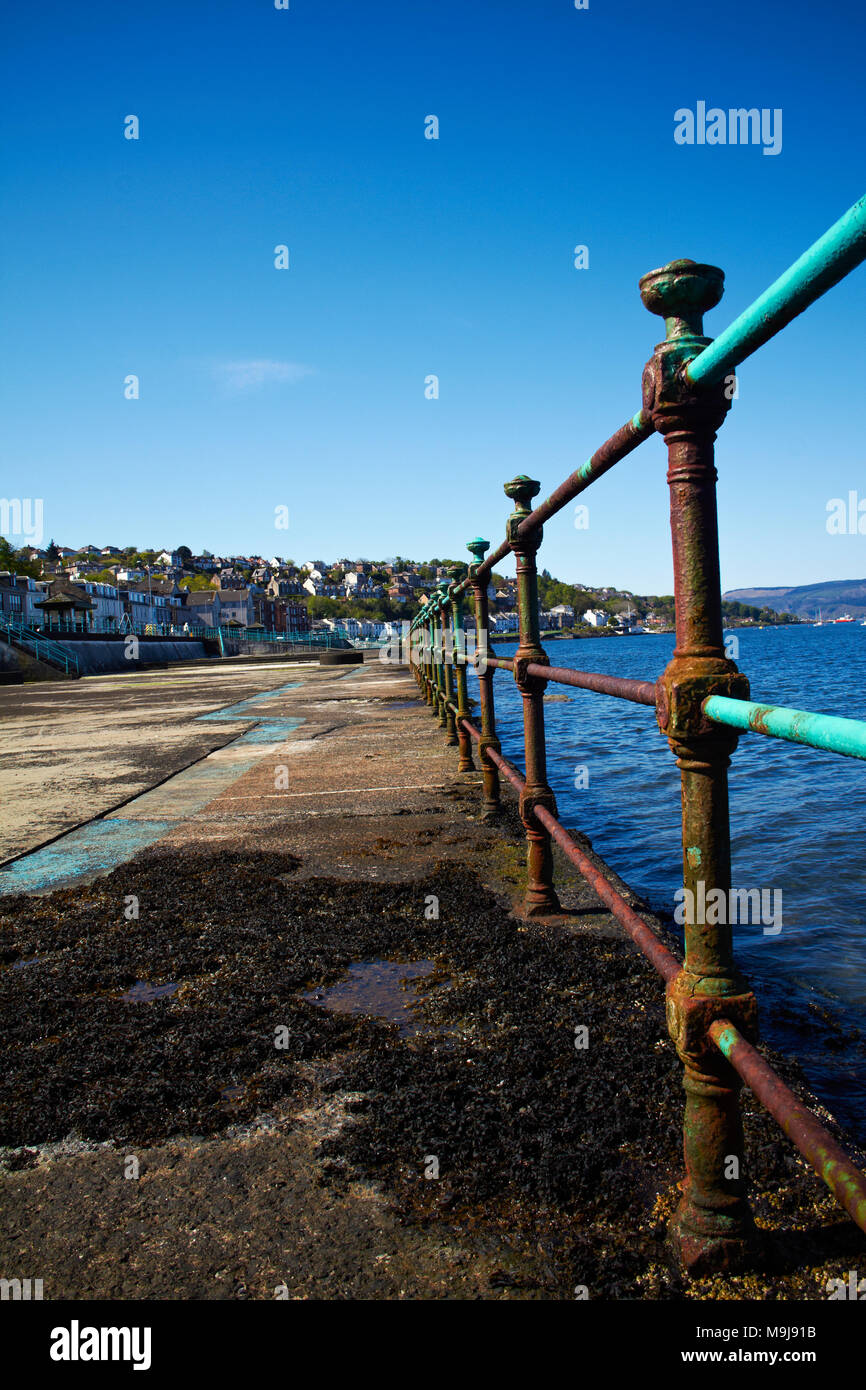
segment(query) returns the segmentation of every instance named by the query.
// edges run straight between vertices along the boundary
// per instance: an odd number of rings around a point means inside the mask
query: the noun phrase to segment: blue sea
[[[866,1143],[866,858],[862,852],[866,819],[866,763],[756,734],[742,734],[732,760],[730,782],[733,887],[782,890],[782,931],[766,936],[760,924],[735,927],[735,948],[740,966],[751,979],[761,1006],[761,1034],[770,1044],[797,1057],[814,1091],[833,1113]],[[549,777],[562,823],[588,834],[597,852],[656,910],[672,915],[681,876],[679,772],[651,708],[551,683],[547,693],[568,695],[567,703],[545,701]],[[750,678],[753,700],[866,720],[866,628],[855,624],[736,630],[738,667]],[[548,642],[551,664],[642,679],[656,680],[673,653],[673,634]],[[497,722],[504,753],[523,768],[521,702],[509,672],[499,671],[495,679]],[[515,648],[500,641],[496,650],[508,656]]]

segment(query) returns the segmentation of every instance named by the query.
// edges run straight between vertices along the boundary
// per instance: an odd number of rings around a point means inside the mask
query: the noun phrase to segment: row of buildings
[[[259,588],[215,589],[197,592],[182,588],[175,581],[151,579],[146,583],[111,583],[93,580],[61,578],[40,580],[0,571],[0,614],[3,618],[37,630],[105,634],[129,631],[179,632],[230,627],[263,628],[267,631],[303,634],[310,629],[306,606],[301,602]]]
[[[35,629],[109,634],[126,631],[213,631],[224,627],[261,628],[268,632],[304,634],[312,628],[303,600],[283,591],[292,584],[273,576],[266,587],[253,583],[237,589],[218,587],[191,592],[174,581],[149,578],[147,583],[114,583],[65,577],[40,580],[0,571],[0,614]],[[313,626],[359,641],[387,640],[400,630],[400,622],[340,616],[323,619]],[[541,627],[552,630],[573,628],[579,617],[569,605],[558,605],[540,612]],[[516,611],[498,611],[494,601],[490,611],[490,633],[502,635],[518,633],[519,621]],[[610,623],[605,610],[585,610],[582,621],[598,629]],[[621,616],[614,624],[623,631],[634,630],[627,616]],[[466,627],[475,627],[471,615],[467,614]]]
[[[382,561],[339,559],[330,564],[317,558],[298,565],[279,556],[194,554],[186,547],[158,552],[87,545],[75,551],[53,544],[48,550],[31,550],[29,558],[40,562],[43,577],[28,590],[21,581],[0,586],[3,612],[27,610],[27,625],[104,632],[146,628],[190,630],[238,627],[301,633],[317,628],[341,631],[354,640],[374,640],[391,635],[395,623],[364,616],[364,599],[395,616],[414,613],[417,603],[449,575],[447,566],[434,560],[424,565],[401,559]],[[613,626],[622,631],[638,631],[629,612],[612,618],[606,609],[558,603],[540,611],[542,629]],[[498,588],[488,587],[491,633],[510,634],[518,632],[516,581],[497,579]],[[611,608],[625,607],[629,597],[613,589],[593,590],[578,584],[571,586],[577,605],[581,596]],[[311,623],[307,605],[323,598],[337,603],[316,604],[313,611],[326,615]],[[653,616],[644,619],[654,631]]]

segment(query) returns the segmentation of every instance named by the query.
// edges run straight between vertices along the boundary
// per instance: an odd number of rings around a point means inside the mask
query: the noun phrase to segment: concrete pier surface
[[[0,690],[4,738],[0,944],[0,1014],[6,1062],[0,1084],[0,1278],[42,1278],[45,1299],[826,1298],[826,1283],[863,1260],[866,1242],[760,1107],[744,1092],[750,1191],[766,1248],[752,1273],[687,1282],[670,1263],[664,1234],[681,1174],[682,1070],[665,1032],[662,983],[570,865],[556,852],[562,916],[528,924],[514,911],[523,877],[523,835],[509,791],[501,824],[481,824],[479,772],[456,775],[456,760],[405,670],[375,662],[347,669],[299,666],[178,670]],[[791,1085],[808,1096],[791,1062],[773,1058]]]

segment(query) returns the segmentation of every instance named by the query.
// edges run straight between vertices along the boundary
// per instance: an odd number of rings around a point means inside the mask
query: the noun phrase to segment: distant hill
[[[866,578],[861,580],[829,581],[808,585],[785,587],[751,588],[728,591],[723,596],[724,600],[741,602],[760,607],[767,607],[776,612],[789,612],[799,617],[813,618],[820,612],[824,619],[832,619],[846,613],[854,617],[866,617]]]

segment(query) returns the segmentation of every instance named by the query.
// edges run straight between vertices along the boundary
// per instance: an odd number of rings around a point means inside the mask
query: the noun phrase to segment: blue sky
[[[284,12],[267,0],[71,5],[51,1],[7,15],[2,72],[2,297],[5,308],[0,393],[3,496],[44,498],[44,531],[63,543],[163,545],[308,558],[457,555],[476,533],[498,544],[509,507],[501,484],[523,471],[549,491],[639,407],[641,369],[663,329],[639,302],[639,275],[680,255],[723,266],[727,293],[705,326],[716,334],[864,192],[863,15],[853,3],[730,3],[716,9],[594,0],[581,12],[569,0],[397,2],[297,0]],[[862,331],[866,274],[863,267],[740,369],[740,395],[717,443],[723,587],[806,582],[866,575],[866,537],[827,535],[827,501],[866,487],[859,402],[866,363]],[[672,588],[664,449],[654,438],[586,494],[590,528],[576,531],[569,512],[548,524],[541,563],[566,580],[666,593]],[[783,149],[674,144],[674,111],[697,104],[783,109]],[[573,268],[574,245],[589,246],[589,269]],[[290,269],[274,269],[276,245],[289,245]],[[140,139],[124,139],[126,115],[140,117]],[[439,116],[440,140],[423,138],[427,115]],[[127,375],[140,377],[140,399],[123,398]],[[425,399],[425,378],[439,376],[439,400]],[[289,506],[289,531],[274,528],[277,507]]]

